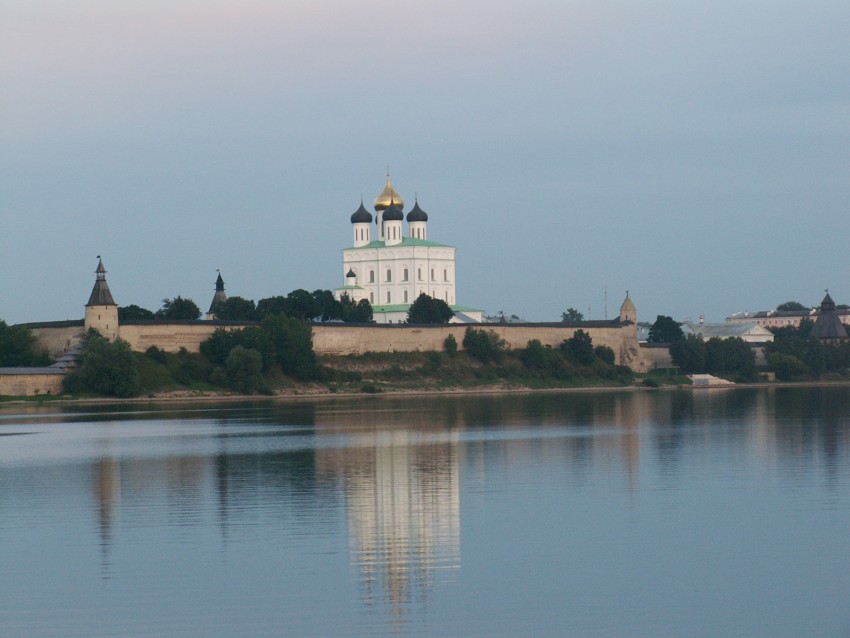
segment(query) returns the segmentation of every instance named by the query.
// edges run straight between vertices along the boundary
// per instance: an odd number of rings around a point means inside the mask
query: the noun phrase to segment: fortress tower
[[[214,320],[216,310],[219,304],[227,301],[227,297],[225,291],[223,278],[218,270],[218,275],[215,284],[215,293],[208,311],[206,314],[206,320]]]
[[[90,296],[85,308],[84,328],[86,332],[93,328],[110,341],[114,341],[118,335],[118,307],[114,301],[105,276],[107,272],[98,254],[99,262],[96,271],[96,280]]]
[[[636,308],[629,296],[628,290],[626,296],[626,297],[621,306],[619,316],[620,323],[629,323],[636,324],[637,321]]]

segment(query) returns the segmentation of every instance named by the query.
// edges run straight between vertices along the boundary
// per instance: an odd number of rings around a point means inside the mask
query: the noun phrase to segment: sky
[[[115,302],[157,310],[165,297],[188,296],[206,310],[220,268],[228,293],[256,300],[298,289],[331,289],[344,285],[341,250],[352,244],[351,213],[382,191],[388,165],[394,186],[410,207],[415,197],[429,216],[428,239],[457,247],[457,303],[535,321],[556,321],[569,306],[591,319],[614,318],[628,289],[642,322],[662,315],[717,323],[738,311],[770,309],[789,299],[816,306],[827,288],[837,303],[850,303],[850,3],[840,0],[800,2],[750,1],[390,0],[122,0],[0,0],[0,318],[9,323],[82,318],[99,255],[103,256]]]

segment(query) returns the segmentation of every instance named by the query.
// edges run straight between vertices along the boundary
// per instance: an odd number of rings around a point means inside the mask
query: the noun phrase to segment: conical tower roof
[[[99,306],[116,305],[106,280],[105,276],[107,272],[99,255],[98,256],[99,262],[95,272],[96,274],[96,280],[90,296],[86,306]]]
[[[216,281],[214,296],[207,314],[211,315],[215,314],[216,309],[218,305],[226,301],[227,301],[224,285],[224,281],[219,271]]]
[[[835,303],[827,291],[821,305],[820,311],[811,332],[811,336],[824,340],[844,340],[848,339],[848,333],[837,312]]]

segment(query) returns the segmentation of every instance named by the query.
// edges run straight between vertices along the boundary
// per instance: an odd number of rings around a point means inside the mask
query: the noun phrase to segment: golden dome
[[[403,210],[404,202],[401,196],[393,189],[389,175],[388,175],[385,187],[375,200],[374,207],[376,211],[381,211],[387,209],[391,203],[401,210]]]

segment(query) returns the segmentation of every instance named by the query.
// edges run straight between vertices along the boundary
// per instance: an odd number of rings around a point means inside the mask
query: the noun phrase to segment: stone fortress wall
[[[0,373],[0,395],[15,396],[62,395],[64,372],[60,370],[52,370],[48,368],[37,369],[29,368],[1,368]]]
[[[313,345],[317,355],[341,355],[389,352],[441,351],[446,337],[453,334],[461,350],[466,324],[427,325],[387,324],[355,324],[327,323],[313,325]],[[524,348],[530,340],[537,339],[544,345],[555,347],[581,329],[590,335],[595,346],[601,345],[609,347],[614,351],[616,364],[626,365],[639,372],[645,368],[638,344],[635,324],[622,324],[612,321],[569,325],[554,323],[524,324],[474,324],[473,328],[491,330],[507,342],[509,349]],[[182,347],[191,352],[199,352],[200,346],[217,328],[238,329],[253,324],[238,322],[200,321],[177,322],[135,322],[119,325],[118,336],[129,343],[134,351],[144,351],[153,345],[167,352],[178,352]],[[83,322],[63,322],[55,325],[34,324],[31,328],[39,347],[46,348],[55,358],[80,342],[84,334]]]
[[[430,325],[382,324],[365,325],[330,323],[312,325],[313,345],[317,355],[348,355],[375,352],[404,352],[443,351],[446,336],[454,335],[460,350],[467,325],[459,324]],[[473,328],[491,330],[505,340],[511,349],[524,348],[530,340],[537,339],[544,345],[555,347],[581,329],[590,335],[595,346],[604,345],[614,350],[616,364],[628,366],[637,372],[644,372],[662,364],[638,344],[635,324],[629,323],[620,324],[613,321],[569,325],[552,323],[532,324],[475,324]],[[238,329],[254,324],[237,322],[199,321],[178,322],[138,322],[119,325],[118,336],[128,342],[133,350],[143,352],[153,345],[167,352],[178,352],[182,347],[191,352],[199,352],[201,343],[210,337],[217,328]],[[23,371],[12,375],[7,368],[0,376],[0,395],[25,396],[61,393],[62,373],[40,374]],[[34,324],[30,326],[38,347],[46,349],[54,357],[58,357],[81,342],[85,329],[82,320],[47,324]]]
[[[450,334],[454,336],[460,350],[467,325],[449,324],[433,326],[423,326],[399,324],[383,325],[318,324],[313,326],[313,340],[315,352],[320,355],[343,355],[376,352],[442,351],[445,339]],[[491,330],[507,342],[509,349],[524,348],[530,340],[537,339],[544,345],[556,347],[564,340],[572,337],[578,329],[582,329],[591,336],[594,346],[608,346],[614,351],[617,365],[627,365],[636,371],[643,371],[645,367],[639,351],[635,324],[620,325],[614,322],[601,322],[609,325],[601,326],[595,325],[570,325],[550,323],[540,324],[474,324],[472,328]]]

